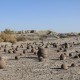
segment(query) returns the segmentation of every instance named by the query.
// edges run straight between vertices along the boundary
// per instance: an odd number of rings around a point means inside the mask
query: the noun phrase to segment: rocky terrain
[[[78,33],[74,34],[76,33],[65,34],[59,33],[54,33],[50,31],[37,31],[39,32],[32,31],[30,34],[30,31],[26,31],[26,33],[15,32],[16,36],[20,39],[24,37],[26,37],[26,40],[20,41],[20,40],[15,43],[1,41],[0,44],[0,80],[80,80],[80,37]],[[20,36],[21,38],[18,37]]]

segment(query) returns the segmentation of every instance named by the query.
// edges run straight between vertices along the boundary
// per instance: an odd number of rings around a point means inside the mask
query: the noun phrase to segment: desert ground
[[[0,42],[0,54],[1,58],[5,61],[5,63],[1,69],[0,70],[0,80],[80,80],[80,37],[78,36],[71,36],[73,37],[62,38],[58,38],[51,40],[51,39],[49,40],[50,36],[48,39],[44,40],[40,41],[42,40],[39,40],[35,41],[37,40],[31,41],[29,40],[25,41],[21,41],[17,42],[14,44],[13,44],[9,42]],[[44,58],[41,58],[41,60],[39,60],[38,55],[38,49],[39,51],[38,47],[43,47],[41,48],[45,49],[46,53],[44,54],[48,55]],[[63,54],[63,59],[60,59],[60,55]],[[66,64],[66,67],[61,67],[62,64]],[[67,47],[64,48],[65,45],[63,44],[67,43]],[[33,47],[34,48],[36,49],[32,51],[31,51]],[[55,43],[56,45],[56,46],[54,45]],[[0,64],[1,66],[1,62]]]

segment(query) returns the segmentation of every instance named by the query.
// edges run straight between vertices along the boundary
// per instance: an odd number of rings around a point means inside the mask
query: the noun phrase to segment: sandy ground
[[[68,57],[67,58],[66,60],[59,60],[60,53],[61,54],[65,52],[62,52],[57,53],[55,49],[56,48],[50,47],[47,49],[48,55],[48,56],[43,62],[39,62],[37,58],[37,55],[35,55],[32,53],[28,53],[24,54],[21,56],[19,56],[19,60],[16,60],[14,59],[15,55],[20,55],[18,54],[22,53],[23,48],[22,50],[20,47],[19,51],[16,52],[18,53],[13,54],[15,53],[9,54],[4,52],[2,48],[0,51],[0,57],[1,55],[4,59],[5,57],[6,63],[6,67],[4,69],[0,69],[0,80],[80,80],[80,58],[76,59]],[[68,65],[69,66],[70,66],[72,62],[76,63],[76,67],[69,67],[68,70],[66,70],[60,69],[61,65],[62,64],[66,62]],[[69,49],[68,50],[66,53],[69,54],[71,52],[73,52],[74,56],[76,54],[75,51],[75,50],[79,50],[80,46],[78,45],[79,46],[75,46]],[[69,42],[75,41],[73,42],[79,42],[75,39],[77,38],[69,38],[71,39],[56,40],[56,42],[59,42],[62,43],[66,41]],[[5,45],[3,44],[8,44],[9,46],[8,45],[8,49],[11,44],[7,43],[1,43],[1,44]],[[17,43],[18,45],[21,43]]]

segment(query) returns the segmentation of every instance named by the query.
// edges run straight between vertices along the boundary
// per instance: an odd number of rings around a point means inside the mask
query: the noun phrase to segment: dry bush
[[[6,42],[16,43],[16,36],[12,34],[7,34],[2,32],[0,35],[1,40],[0,38],[0,40]]]
[[[74,54],[71,53],[69,53],[69,57],[70,57]]]
[[[72,62],[71,67],[75,67],[76,65],[77,64],[73,63]]]
[[[15,56],[15,60],[18,60],[20,58],[17,56]]]
[[[78,54],[78,55],[80,59],[80,54]]]
[[[35,33],[36,31],[35,30],[31,30],[30,33]]]
[[[24,55],[26,52],[26,50],[23,50]]]
[[[32,48],[31,51],[33,53],[36,51],[35,48]]]
[[[4,49],[4,52],[7,52],[7,49]]]
[[[77,55],[74,56],[75,60],[76,59],[80,57]]]
[[[3,32],[3,33],[8,34],[13,34],[15,32],[9,29],[5,29]]]
[[[66,53],[63,54],[67,57],[70,56]]]
[[[39,39],[42,40],[47,39],[47,35],[39,35]]]
[[[13,53],[16,53],[16,50],[13,50]]]
[[[60,55],[60,60],[65,60],[66,58],[67,57],[63,54]]]
[[[8,52],[10,54],[13,52],[9,49]]]
[[[0,36],[0,42],[3,42],[4,41]]]
[[[18,36],[17,39],[17,41],[26,41],[26,37],[24,36]]]

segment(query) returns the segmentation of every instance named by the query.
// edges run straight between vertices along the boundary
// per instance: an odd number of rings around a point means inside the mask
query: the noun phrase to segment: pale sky
[[[80,32],[80,0],[0,0],[0,30],[4,30],[5,28],[9,28],[15,30],[25,30],[29,29],[42,30],[49,30],[47,29],[52,30],[58,32]]]

